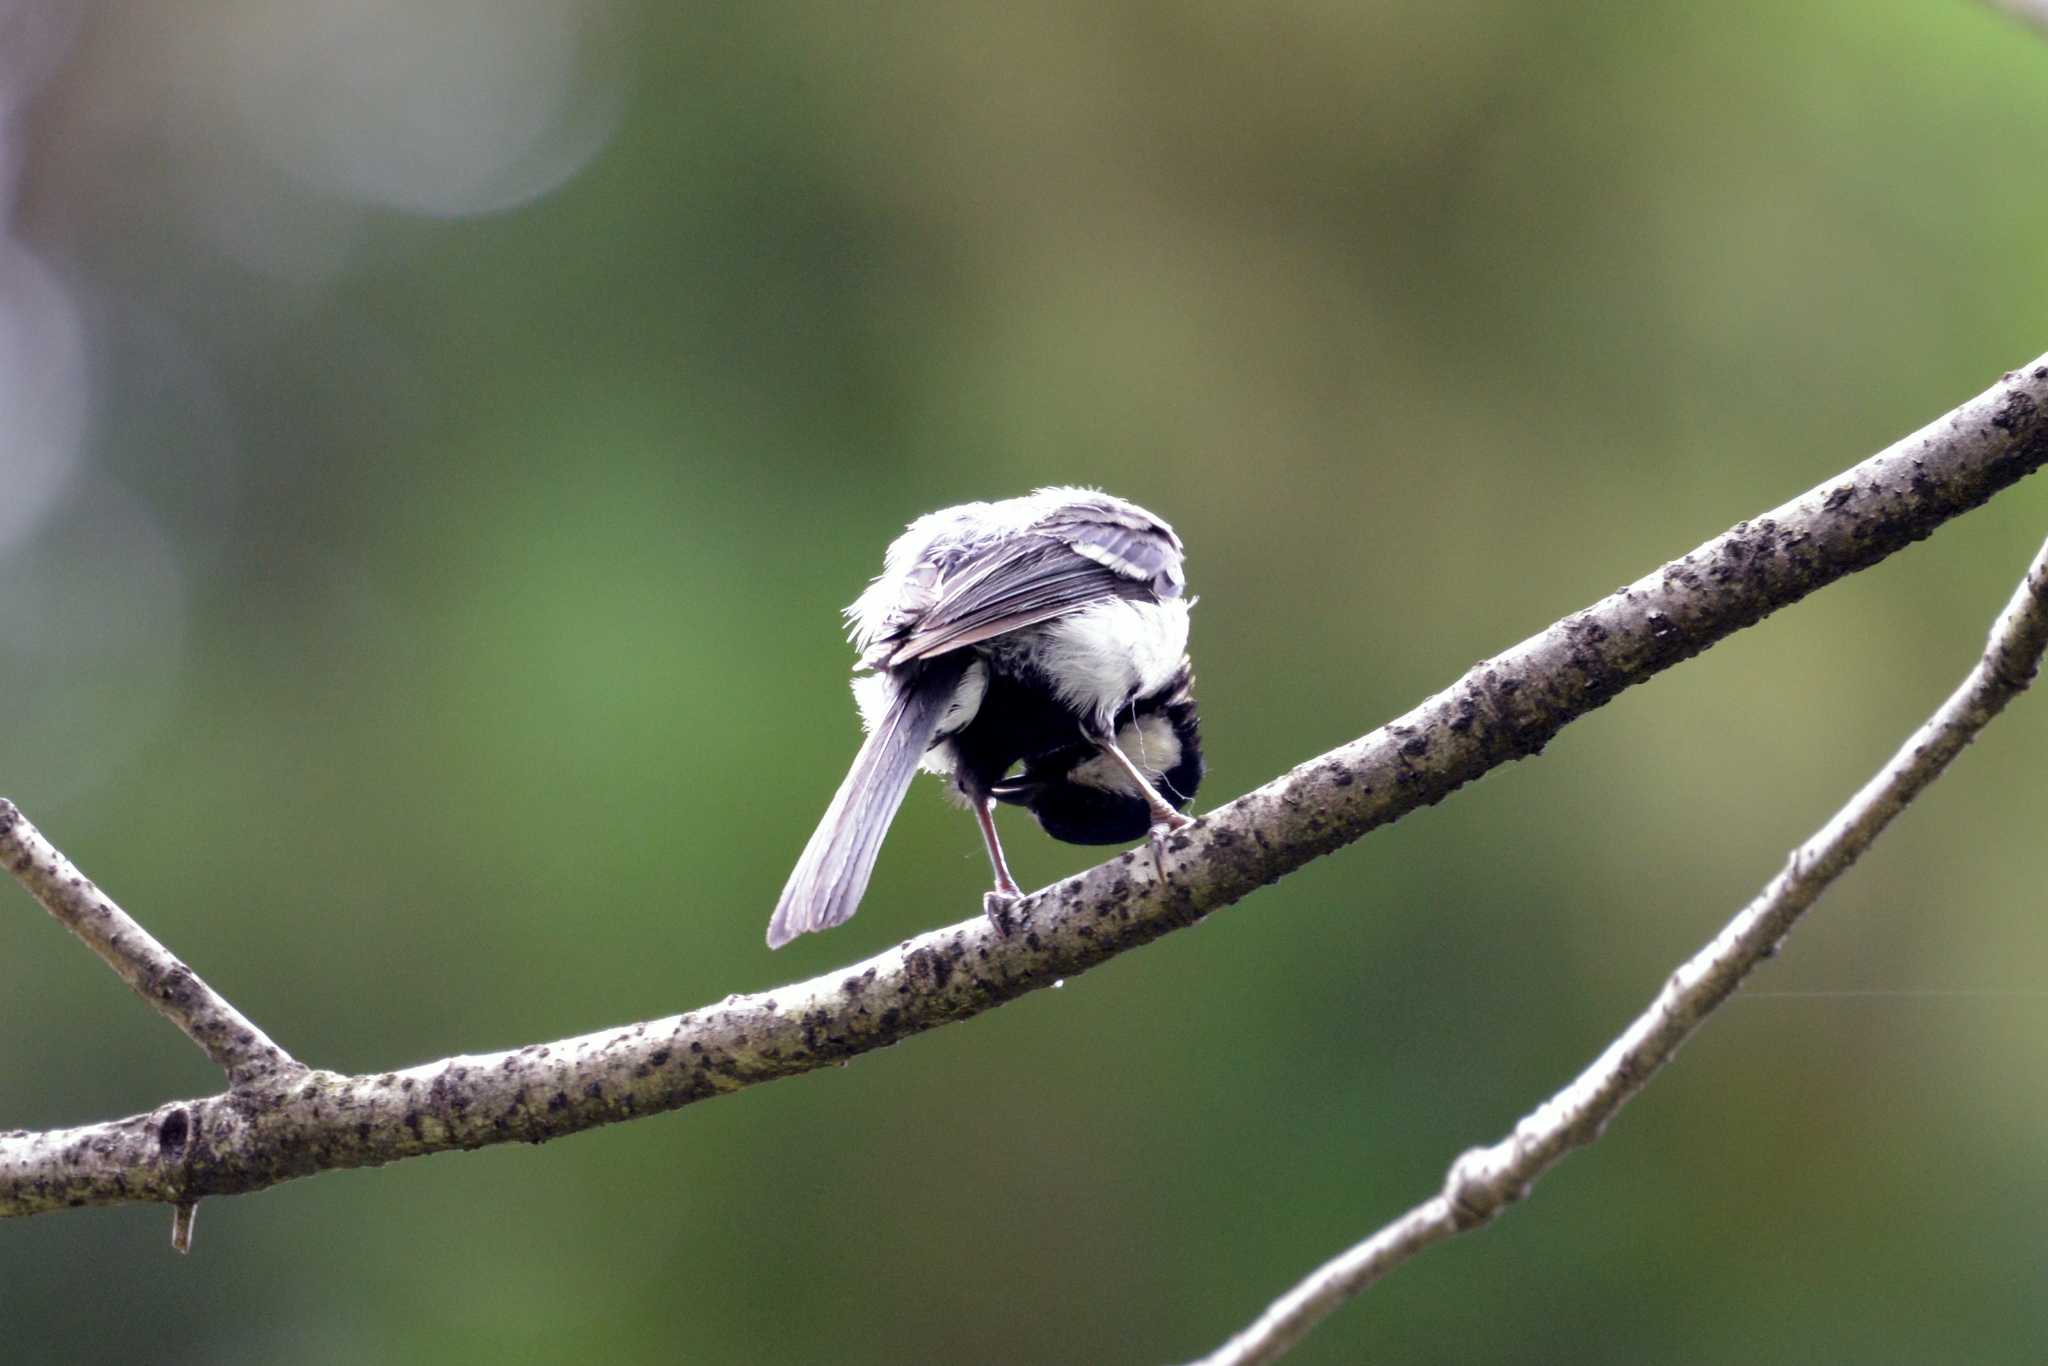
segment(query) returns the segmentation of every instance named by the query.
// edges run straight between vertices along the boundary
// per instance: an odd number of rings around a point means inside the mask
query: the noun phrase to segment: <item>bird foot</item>
[[[1022,899],[1021,891],[1014,889],[1006,890],[998,888],[985,893],[983,897],[983,910],[998,939],[1008,938],[1011,932],[1010,913]]]
[[[1147,836],[1158,878],[1162,884],[1170,883],[1165,864],[1167,851],[1166,836],[1194,825],[1194,820],[1178,812],[1169,811],[1149,829]]]

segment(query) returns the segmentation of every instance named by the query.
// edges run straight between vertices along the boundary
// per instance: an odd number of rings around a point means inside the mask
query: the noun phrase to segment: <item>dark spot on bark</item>
[[[155,987],[156,994],[166,1001],[177,1001],[188,995],[195,976],[183,963],[174,963],[158,980]]]
[[[778,1002],[773,998],[768,998],[762,1004],[762,1009],[768,1013],[775,1013],[778,1009]]]
[[[566,1093],[558,1090],[549,1099],[547,1108],[550,1113],[555,1113],[566,1109],[569,1103],[569,1099]]]
[[[403,1122],[417,1140],[423,1138],[423,1125],[419,1111],[411,1108],[404,1116]]]
[[[602,1083],[598,1081],[592,1081],[585,1087],[585,1095],[592,1100],[601,1100],[605,1097]]]
[[[880,1027],[885,1031],[894,1031],[901,1018],[901,1010],[891,1007],[883,1011],[880,1017]]]
[[[1838,487],[1830,492],[1824,502],[1824,507],[1830,511],[1838,511],[1856,497],[1856,487],[1852,482]]]
[[[689,1051],[694,1054],[701,1054],[703,1050],[702,1042],[693,1040],[689,1045]]]
[[[191,1129],[191,1118],[186,1108],[180,1107],[171,1111],[164,1119],[159,1129],[158,1138],[161,1151],[166,1160],[175,1161],[181,1158],[189,1141]]]
[[[2009,434],[2021,427],[2030,425],[2036,416],[2038,405],[2031,395],[2021,392],[2016,392],[2007,396],[1994,413],[1991,420],[1994,426]]]
[[[467,1107],[469,1100],[452,1078],[460,1069],[451,1069],[451,1071],[435,1077],[428,1090],[428,1105],[459,1113]]]
[[[1431,745],[1426,735],[1417,735],[1405,741],[1400,748],[1400,752],[1406,757],[1417,758],[1427,754]],[[1348,773],[1342,781],[1336,780],[1339,786],[1348,785],[1350,780]]]
[[[931,948],[922,948],[912,952],[906,961],[906,966],[912,979],[929,983],[934,990],[943,990],[951,979],[954,965],[941,954]]]
[[[650,1061],[653,1066],[658,1067],[666,1065],[672,1056],[671,1050],[667,1048],[662,1048],[655,1051],[650,1057]]]

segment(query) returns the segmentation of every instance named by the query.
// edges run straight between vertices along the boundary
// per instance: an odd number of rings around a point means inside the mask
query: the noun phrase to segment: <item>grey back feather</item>
[[[896,582],[901,595],[862,659],[868,666],[891,667],[934,656],[1048,620],[1110,598],[1178,598],[1185,590],[1182,544],[1168,525],[1143,510],[1104,495],[1091,494],[1055,506],[1024,529],[980,543],[943,542],[929,546]]]

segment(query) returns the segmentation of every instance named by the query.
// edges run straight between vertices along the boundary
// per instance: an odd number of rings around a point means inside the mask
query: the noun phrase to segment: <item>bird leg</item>
[[[1121,767],[1138,788],[1153,818],[1153,824],[1146,835],[1161,884],[1169,881],[1165,865],[1165,837],[1167,833],[1184,829],[1194,824],[1194,820],[1176,809],[1161,796],[1139,768],[1121,749],[1112,738],[1090,736],[1093,741],[1105,756]]]
[[[993,817],[997,803],[992,797],[973,798],[973,805],[995,875],[995,888],[983,896],[983,910],[1000,939],[1009,935],[1008,911],[1022,896],[1021,890],[1010,873],[998,837]]]
[[[1139,790],[1153,818],[1154,831],[1176,831],[1194,824],[1193,819],[1184,815],[1161,796],[1138,767],[1111,738],[1090,737],[1104,755],[1120,766]]]

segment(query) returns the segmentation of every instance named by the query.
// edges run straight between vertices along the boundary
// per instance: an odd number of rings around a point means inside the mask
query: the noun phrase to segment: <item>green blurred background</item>
[[[923,782],[904,808],[857,921],[769,956],[767,910],[857,743],[837,614],[911,515],[1055,481],[1100,484],[1171,518],[1189,545],[1212,806],[1399,713],[1482,657],[1875,451],[2047,348],[2048,39],[1973,3],[657,6],[548,0],[112,5],[16,0],[3,84],[10,236],[0,262],[0,475],[0,786],[94,878],[303,1060],[358,1071],[584,1032],[823,971],[975,910],[986,867],[970,822]],[[1206,1351],[1313,1264],[1431,1192],[1458,1150],[1493,1138],[1580,1067],[1954,685],[2048,525],[2040,481],[1577,723],[1545,752],[1155,947],[982,1018],[825,1073],[564,1141],[321,1177],[202,1208],[193,1255],[173,1257],[163,1209],[97,1210],[0,1223],[0,1355],[25,1362],[1161,1362]],[[2048,1338],[2045,698],[2027,698],[1955,767],[1634,1109],[1494,1228],[1428,1254],[1321,1330],[1299,1362],[2034,1361]],[[82,1124],[219,1086],[200,1056],[13,887],[0,888],[0,1126]],[[1009,823],[1019,877],[1040,884],[1099,859]]]

